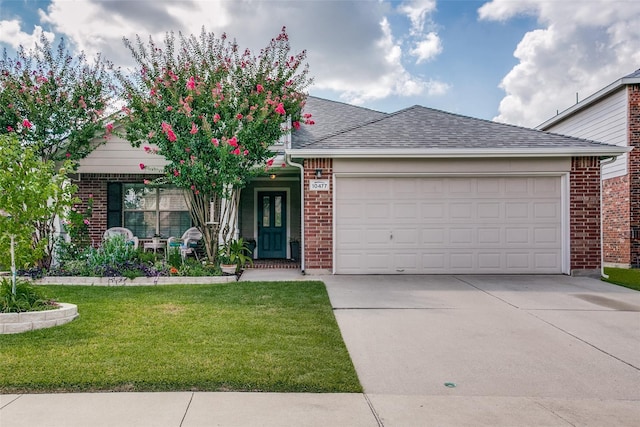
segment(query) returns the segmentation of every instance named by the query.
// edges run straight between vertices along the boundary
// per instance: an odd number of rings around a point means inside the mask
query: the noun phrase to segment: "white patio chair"
[[[108,238],[113,236],[118,235],[124,236],[126,243],[133,245],[134,249],[137,249],[139,244],[139,238],[133,235],[133,232],[127,228],[123,227],[113,227],[106,230],[103,236],[103,240],[107,240]]]
[[[168,251],[174,248],[179,248],[182,259],[185,260],[187,255],[192,254],[198,259],[197,248],[198,242],[202,239],[203,235],[197,227],[192,227],[185,231],[181,238],[171,237],[167,240],[167,247]]]

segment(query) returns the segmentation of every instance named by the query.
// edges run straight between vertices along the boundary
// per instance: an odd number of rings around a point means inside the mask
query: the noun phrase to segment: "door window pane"
[[[275,199],[274,203],[275,207],[274,222],[275,227],[282,227],[282,196],[276,196]]]
[[[270,227],[270,197],[268,196],[263,196],[262,203],[262,216],[263,214],[262,222],[262,226],[265,227]]]

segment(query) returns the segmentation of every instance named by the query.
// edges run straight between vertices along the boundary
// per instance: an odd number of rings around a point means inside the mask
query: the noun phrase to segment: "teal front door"
[[[286,258],[287,253],[286,192],[258,192],[258,210],[257,215],[258,237],[257,242],[259,258]]]

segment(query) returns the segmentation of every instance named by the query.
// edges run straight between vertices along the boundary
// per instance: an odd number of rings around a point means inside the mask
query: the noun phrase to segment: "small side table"
[[[152,242],[145,242],[144,245],[144,249],[145,253],[148,250],[153,250],[156,254],[158,249],[162,249],[164,252],[166,249],[166,242],[160,241],[155,242],[151,241]]]

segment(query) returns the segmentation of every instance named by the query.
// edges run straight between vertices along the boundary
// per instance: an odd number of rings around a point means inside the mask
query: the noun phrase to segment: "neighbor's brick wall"
[[[603,229],[603,248],[604,262],[609,263],[620,264],[627,266],[631,264],[630,225],[630,210],[629,175],[622,176],[609,179],[603,181],[603,216],[604,220]]]
[[[634,148],[629,154],[629,178],[630,216],[629,220],[630,224],[630,265],[636,267],[640,266],[640,85],[629,85],[627,89],[628,93],[628,144]]]
[[[78,192],[75,194],[83,201],[76,208],[83,213],[86,209],[86,202],[90,194],[94,198],[93,212],[90,219],[89,232],[92,242],[92,246],[96,247],[101,243],[103,234],[107,227],[107,183],[112,182],[135,183],[141,183],[146,179],[152,179],[154,177],[135,174],[113,174],[109,175],[101,174],[80,174],[80,180],[74,182],[78,187]]]
[[[306,159],[304,163],[304,180],[303,185],[305,190],[304,205],[304,219],[305,223],[304,242],[305,269],[321,269],[332,270],[333,256],[333,166],[332,159]],[[309,191],[309,180],[315,179],[315,172],[318,168],[322,169],[322,179],[328,179],[330,183],[329,191]]]
[[[570,182],[570,235],[571,245],[570,266],[572,274],[578,273],[582,270],[593,270],[600,269],[601,263],[600,208],[600,163],[598,158],[592,157],[578,157],[572,159]]]

